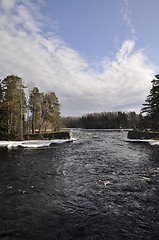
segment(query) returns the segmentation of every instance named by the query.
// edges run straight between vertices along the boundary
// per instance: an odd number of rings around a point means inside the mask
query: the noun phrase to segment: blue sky
[[[121,6],[120,1],[109,1],[102,0],[100,1],[96,0],[92,0],[82,1],[76,0],[78,1],[48,1],[49,5],[46,6],[45,10],[47,14],[51,16],[53,12],[54,18],[57,22],[58,29],[57,33],[61,34],[69,46],[77,50],[81,53],[83,53],[85,57],[92,58],[102,58],[107,54],[107,50],[112,49],[113,46],[112,43],[115,44],[114,40],[114,36],[117,36],[117,32],[119,28],[123,28],[125,27],[122,21],[119,22],[118,20],[121,16],[118,10]],[[117,12],[117,16],[112,18],[112,15],[116,16],[115,15]]]
[[[154,61],[157,59],[155,51],[156,46],[159,51],[159,47],[157,43],[158,38],[159,38],[156,32],[157,28],[156,24],[158,20],[158,16],[159,4],[158,0],[126,0],[128,1],[120,0],[88,0],[84,1],[78,0],[66,0],[68,1],[60,0],[48,0],[44,8],[44,13],[56,22],[57,29],[51,29],[62,36],[69,46],[78,51],[90,60],[98,61],[106,56],[114,57],[116,53],[125,39],[136,40],[136,48],[142,48],[144,47],[148,54]]]
[[[10,74],[15,74],[22,78],[29,90],[34,86],[38,86],[41,91],[54,91],[59,99],[61,106],[61,113],[65,116],[80,116],[90,112],[113,111],[135,111],[139,112],[151,86],[151,81],[159,71],[158,67],[159,63],[158,55],[159,49],[159,36],[157,29],[159,2],[158,0],[70,0],[0,0],[0,77],[1,79]]]

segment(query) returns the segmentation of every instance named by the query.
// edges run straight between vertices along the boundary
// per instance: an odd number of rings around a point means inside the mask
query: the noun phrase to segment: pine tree
[[[41,125],[41,116],[42,100],[42,95],[39,91],[38,87],[34,87],[32,91],[30,93],[29,104],[29,108],[31,112],[31,124],[32,132],[33,134],[35,130],[39,130],[40,133]]]
[[[24,114],[26,103],[25,95],[24,90],[24,86],[22,82],[22,79],[17,76],[11,75],[5,78],[2,82],[2,95],[3,97],[1,105],[3,108],[3,117],[6,121],[7,125],[7,130],[8,136],[14,137],[18,135],[19,135],[19,139],[23,137],[24,123]]]
[[[52,93],[47,93],[44,95],[43,96],[42,116],[42,120],[43,126],[46,132],[47,127],[48,128],[49,128],[53,131],[58,129],[59,128],[60,116],[60,106],[58,100],[54,92],[50,92]]]
[[[144,123],[146,127],[152,129],[150,130],[154,130],[158,131],[159,129],[159,75],[155,75],[156,79],[154,79],[150,82],[152,82],[152,89],[151,87],[150,92],[145,101],[145,104],[143,104],[143,108],[141,110],[141,114],[143,114],[144,122],[146,123]]]
[[[39,89],[36,87],[34,87],[30,94],[29,103],[29,108],[31,112],[31,117],[32,133],[34,133],[37,129],[40,135],[42,129],[45,133],[47,129],[49,129],[53,131],[59,129],[60,121],[60,106],[57,98],[54,92],[44,94],[44,93],[39,92]]]
[[[5,139],[5,138],[7,135],[7,113],[5,107],[4,109],[3,98],[3,93],[2,82],[0,79],[0,135],[1,139]]]

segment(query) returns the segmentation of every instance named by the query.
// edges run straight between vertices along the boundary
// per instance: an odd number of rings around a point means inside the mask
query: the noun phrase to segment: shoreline
[[[127,138],[130,139],[137,139],[144,140],[148,139],[146,140],[150,139],[155,140],[159,140],[159,132],[146,131],[130,130],[129,132],[128,130]]]
[[[19,141],[36,140],[47,140],[64,139],[71,139],[72,137],[72,131],[70,130],[66,131],[65,129],[65,131],[61,130],[62,131],[51,132],[47,132],[41,133],[37,132],[37,133],[24,134],[23,137],[18,136],[14,136],[16,137],[14,138],[8,136],[8,138],[0,139],[0,141]]]

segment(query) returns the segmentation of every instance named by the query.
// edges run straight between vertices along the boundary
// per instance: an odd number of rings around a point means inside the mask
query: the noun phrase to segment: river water
[[[20,148],[14,149],[0,148],[0,239],[9,240],[19,239],[23,240],[75,240],[80,239],[85,240],[135,240],[146,239],[159,240],[159,146],[152,146],[147,143],[133,143],[125,141],[126,132],[110,131],[75,130],[72,136],[77,138],[76,142],[35,149],[24,149]]]

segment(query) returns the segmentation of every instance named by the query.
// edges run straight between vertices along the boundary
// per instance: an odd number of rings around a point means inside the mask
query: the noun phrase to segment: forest
[[[39,134],[48,130],[53,131],[59,129],[60,121],[60,105],[55,93],[53,92],[46,93],[40,92],[38,87],[33,87],[29,92],[28,96],[26,96],[26,85],[25,87],[22,80],[19,76],[10,75],[0,81],[0,139],[15,139],[22,140],[25,135],[32,134],[38,131]]]
[[[116,112],[109,112],[93,113],[87,114],[81,117],[63,117],[62,120],[63,125],[64,125],[69,128],[76,128],[95,129],[123,129],[136,128],[138,125],[140,121],[141,116],[137,114],[134,112],[125,112],[120,111]]]

